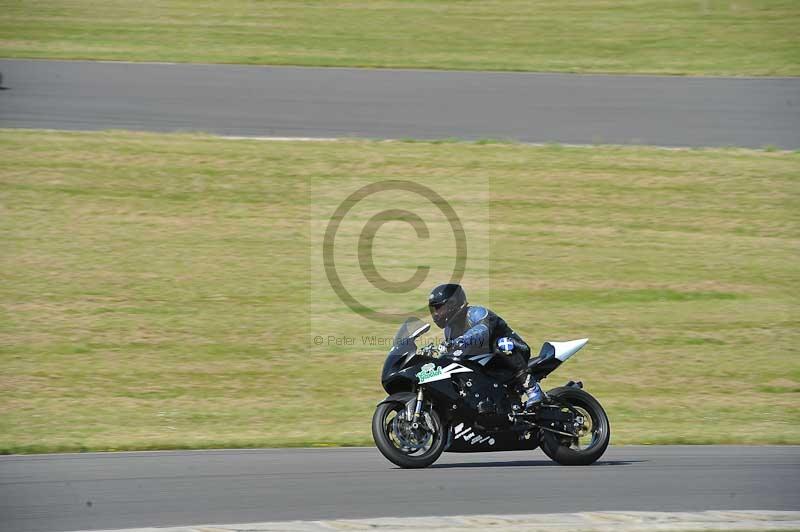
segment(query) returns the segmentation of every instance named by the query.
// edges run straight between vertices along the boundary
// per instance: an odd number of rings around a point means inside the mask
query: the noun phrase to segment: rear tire
[[[562,465],[590,465],[599,459],[604,453],[610,441],[610,426],[607,415],[598,401],[588,393],[581,389],[570,387],[561,387],[548,392],[549,396],[589,414],[591,421],[591,440],[587,448],[576,448],[576,440],[547,431],[541,430],[541,447],[544,453],[554,461]]]
[[[402,468],[424,468],[434,463],[439,457],[444,449],[446,441],[444,428],[439,416],[433,408],[426,411],[435,430],[425,428],[430,444],[418,454],[413,454],[399,447],[400,442],[394,432],[394,426],[392,422],[392,413],[404,412],[405,404],[397,402],[379,404],[373,416],[372,425],[373,438],[379,451],[390,461]],[[424,419],[420,425],[426,426]]]

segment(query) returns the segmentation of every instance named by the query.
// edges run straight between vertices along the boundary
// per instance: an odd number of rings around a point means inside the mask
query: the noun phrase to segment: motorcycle
[[[515,388],[512,370],[496,369],[491,359],[502,354],[494,352],[461,356],[461,352],[448,353],[444,346],[427,345],[418,349],[415,340],[430,330],[430,325],[410,317],[398,330],[384,364],[381,379],[383,387],[389,395],[378,404],[372,420],[372,434],[377,447],[388,460],[402,468],[424,468],[434,463],[443,452],[480,452],[542,449],[549,458],[562,465],[590,465],[601,457],[609,444],[610,427],[607,415],[598,401],[584,389],[581,382],[569,381],[563,386],[547,391],[541,404],[530,412],[524,411],[522,398]],[[529,360],[528,367],[533,377],[541,381],[584,346],[588,338],[564,342],[545,342],[538,356]],[[487,364],[492,366],[491,376],[485,371]]]

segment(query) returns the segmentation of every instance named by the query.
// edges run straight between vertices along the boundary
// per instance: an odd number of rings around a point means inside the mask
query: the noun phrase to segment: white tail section
[[[555,353],[554,355],[558,360],[565,361],[586,345],[588,342],[588,338],[581,339],[563,342],[546,342],[553,346]]]

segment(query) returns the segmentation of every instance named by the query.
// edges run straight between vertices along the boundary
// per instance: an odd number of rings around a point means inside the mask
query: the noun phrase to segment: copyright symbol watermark
[[[392,311],[361,300],[346,288],[337,266],[336,250],[337,238],[345,220],[360,203],[381,193],[401,194],[414,197],[418,205],[426,204],[429,212],[431,205],[446,222],[454,247],[452,270],[446,271],[428,264],[414,264],[413,273],[401,280],[391,280],[381,273],[375,261],[376,234],[389,222],[400,222],[412,228],[419,243],[432,242],[432,232],[426,220],[418,212],[398,206],[381,210],[371,215],[361,226],[357,239],[355,259],[364,280],[380,292],[398,297],[418,289],[425,282],[432,286],[445,282],[459,283],[466,272],[468,252],[467,239],[462,221],[450,203],[441,195],[429,187],[416,182],[405,180],[387,180],[369,184],[354,191],[338,205],[327,223],[322,243],[322,258],[325,276],[339,300],[359,316],[378,322],[395,324],[405,319],[411,313],[427,312],[425,304],[409,312]],[[413,245],[398,246],[393,250],[395,262],[414,260],[423,261]],[[324,339],[315,336],[314,343],[320,346]],[[355,237],[354,230],[350,227],[351,236]]]

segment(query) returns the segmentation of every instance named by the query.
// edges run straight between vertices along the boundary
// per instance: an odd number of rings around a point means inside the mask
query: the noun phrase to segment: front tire
[[[432,407],[425,410],[419,421],[419,429],[412,429],[410,422],[398,417],[405,411],[405,404],[397,402],[379,404],[373,416],[372,425],[373,438],[378,449],[388,460],[402,468],[424,468],[434,463],[443,452],[446,440],[443,426],[439,416]]]
[[[541,432],[541,448],[546,455],[556,462],[562,465],[590,465],[599,459],[604,453],[610,441],[610,426],[607,415],[598,401],[588,393],[581,389],[569,387],[561,387],[548,392],[549,396],[559,402],[569,404],[586,418],[579,432],[583,435],[579,438],[571,438],[543,430]]]

